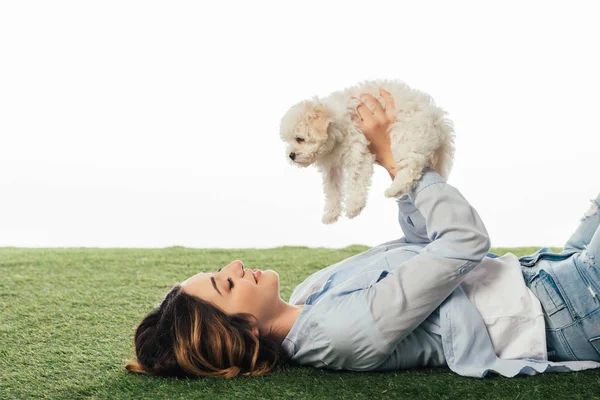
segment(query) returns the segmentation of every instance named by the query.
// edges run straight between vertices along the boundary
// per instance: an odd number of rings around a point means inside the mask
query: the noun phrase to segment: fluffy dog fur
[[[391,148],[397,165],[404,167],[396,175],[391,185],[385,192],[385,197],[400,197],[408,193],[420,178],[425,167],[432,167],[446,180],[453,166],[454,146],[453,123],[445,117],[446,112],[436,106],[429,95],[411,88],[402,81],[376,80],[365,81],[322,98],[315,96],[309,100],[304,100],[291,107],[281,119],[280,130],[281,139],[287,144],[286,155],[293,165],[304,167],[314,164],[323,175],[323,184],[325,200],[323,223],[334,223],[342,213],[342,200],[345,193],[345,213],[348,218],[355,218],[365,206],[373,172],[375,157],[368,149],[369,142],[351,117],[360,103],[358,97],[364,93],[372,94],[385,108],[385,103],[379,92],[380,87],[392,94],[395,104],[396,120],[390,127]]]

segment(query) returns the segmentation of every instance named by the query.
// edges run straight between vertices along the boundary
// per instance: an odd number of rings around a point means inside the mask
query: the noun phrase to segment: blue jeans
[[[600,361],[600,193],[596,199],[591,200],[592,204],[581,220],[579,226],[566,243],[563,252],[556,254],[546,247],[532,255],[519,258],[526,284],[540,300],[544,311],[546,326],[546,336],[549,360],[554,361],[587,360]]]

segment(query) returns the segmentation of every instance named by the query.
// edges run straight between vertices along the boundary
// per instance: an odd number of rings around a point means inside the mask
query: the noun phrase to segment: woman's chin
[[[279,275],[276,271],[272,270],[265,270],[264,272],[263,270],[260,279],[258,283],[259,286],[275,286],[278,291],[279,287]]]
[[[279,276],[277,272],[273,270],[264,270],[263,272],[262,270],[261,280],[258,282],[260,283],[264,280],[268,280],[269,282],[276,281],[278,282],[279,280]]]

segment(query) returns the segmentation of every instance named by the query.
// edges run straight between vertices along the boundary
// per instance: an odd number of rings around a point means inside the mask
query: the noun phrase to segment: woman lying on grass
[[[246,269],[242,261],[237,260],[215,272],[203,272],[189,278],[173,288],[158,307],[143,319],[135,333],[136,360],[125,365],[129,371],[165,376],[205,376],[230,378],[239,375],[264,375],[286,362],[325,368],[361,371],[380,371],[432,366],[445,366],[462,375],[480,377],[492,372],[507,376],[553,371],[569,371],[600,367],[600,340],[600,194],[595,200],[561,253],[557,254],[545,248],[529,256],[518,258],[511,253],[499,256],[489,252],[490,242],[486,229],[478,214],[457,189],[446,183],[433,169],[428,169],[410,194],[397,199],[400,224],[405,236],[400,239],[385,243],[316,272],[295,288],[289,302],[282,301],[279,292],[279,277],[277,272]],[[380,165],[394,165],[387,132],[392,119],[374,98],[367,96],[371,111],[363,104],[358,107],[361,128],[368,139]],[[386,97],[386,110],[393,111],[393,101]],[[391,167],[388,171],[392,179],[397,171]]]

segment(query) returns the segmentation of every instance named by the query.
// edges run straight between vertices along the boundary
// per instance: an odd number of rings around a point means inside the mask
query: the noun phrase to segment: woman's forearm
[[[390,169],[386,168],[389,174],[391,179],[394,180],[395,178],[396,173],[400,171],[403,168],[396,166],[398,165],[392,165]]]
[[[381,158],[379,162],[388,172],[390,176],[391,179],[394,180],[396,174],[401,168],[397,166],[392,153],[390,152],[385,154]]]

